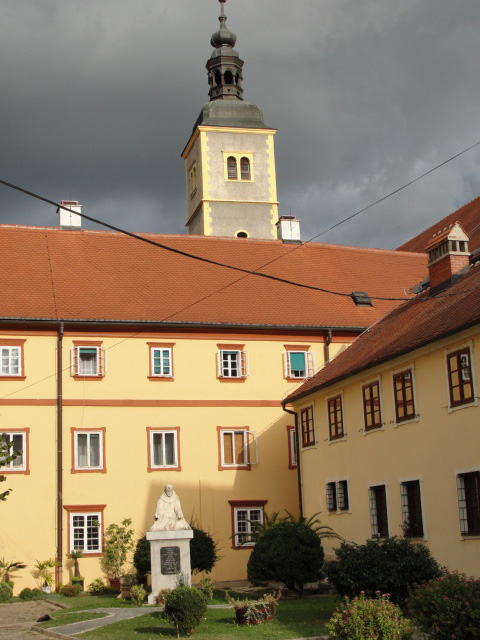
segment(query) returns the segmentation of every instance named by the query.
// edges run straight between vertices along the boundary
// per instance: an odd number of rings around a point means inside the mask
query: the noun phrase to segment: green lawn
[[[236,638],[262,640],[285,640],[293,638],[326,635],[325,625],[337,604],[332,596],[301,600],[283,601],[279,604],[274,621],[254,626],[237,626],[234,609],[209,609],[198,629],[191,637],[197,640],[232,640]],[[176,638],[176,629],[162,618],[160,613],[154,612],[138,618],[107,626],[81,635],[84,640],[134,640],[157,640],[161,638]]]
[[[89,611],[76,611],[72,612],[67,610],[61,610],[63,611],[56,612],[52,614],[52,620],[38,624],[37,626],[43,628],[50,628],[93,619],[105,617],[108,614]]]

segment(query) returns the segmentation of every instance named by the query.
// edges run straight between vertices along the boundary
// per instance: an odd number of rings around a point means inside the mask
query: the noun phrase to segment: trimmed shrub
[[[256,583],[270,580],[282,582],[290,589],[302,594],[305,583],[318,581],[322,576],[321,572],[324,560],[324,553],[319,536],[308,524],[302,522],[285,520],[274,523],[260,533],[249,559],[247,567],[248,578],[251,582]]]
[[[326,563],[326,572],[329,580],[339,594],[351,598],[364,592],[367,598],[375,597],[376,592],[388,593],[393,602],[403,607],[408,596],[409,588],[418,583],[439,577],[441,573],[440,568],[427,547],[404,538],[393,537],[379,540],[368,540],[364,546],[344,542],[335,552],[337,559]]]
[[[367,599],[364,594],[351,600],[346,596],[342,602],[336,609],[327,626],[331,640],[347,640],[368,638],[370,640],[405,640],[412,636],[412,631],[408,623],[403,617],[401,609],[389,601],[388,594],[382,596],[378,591],[376,599]]]
[[[35,598],[42,598],[46,595],[42,592],[42,590],[38,588],[34,588],[33,590],[32,588],[32,593],[34,597]]]
[[[202,592],[195,588],[187,586],[179,586],[167,594],[164,601],[165,603],[164,617],[174,624],[177,630],[178,636],[188,636],[192,634],[198,626],[207,609],[207,598]]]
[[[130,589],[130,594],[132,602],[137,606],[141,606],[144,601],[146,596],[146,592],[142,585],[133,585]]]
[[[210,573],[218,559],[218,554],[217,543],[210,534],[196,527],[192,526],[194,536],[190,543],[191,569],[193,573],[205,571]],[[140,583],[146,584],[146,574],[151,571],[151,564],[150,545],[145,536],[137,540],[133,561],[134,566],[137,571],[137,578]]]
[[[436,640],[449,640],[453,637],[457,640],[480,640],[480,579],[468,578],[465,574],[453,573],[447,574],[440,578],[421,585],[417,585],[412,591],[408,603],[408,612],[418,626]]]
[[[31,589],[27,587],[22,590],[19,594],[19,598],[22,600],[31,600],[35,598],[36,597],[33,593],[32,589]]]
[[[60,590],[60,594],[67,597],[75,597],[79,596],[82,592],[83,591],[81,585],[76,584],[74,585],[64,585]]]
[[[13,589],[11,585],[9,583],[5,582],[0,582],[0,603],[4,603],[9,601],[12,597],[13,593]]]

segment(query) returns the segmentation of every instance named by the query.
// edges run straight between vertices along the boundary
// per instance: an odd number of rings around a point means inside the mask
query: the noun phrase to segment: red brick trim
[[[218,343],[216,347],[220,350],[231,351],[243,351],[245,347],[245,344],[228,344]]]
[[[298,345],[284,344],[284,347],[286,351],[308,351],[311,347],[311,345]]]
[[[26,379],[25,367],[24,358],[24,345],[27,339],[12,339],[0,337],[0,346],[10,347],[15,346],[21,347],[20,352],[21,356],[20,360],[21,364],[21,375],[8,375],[6,376],[0,375],[0,380],[3,381],[22,381]]]
[[[176,343],[174,342],[169,343],[161,342],[147,342],[149,358],[149,372],[148,379],[152,381],[164,381],[174,382],[174,367],[173,348]],[[152,368],[152,348],[163,349],[171,349],[171,375],[169,376],[154,375]]]

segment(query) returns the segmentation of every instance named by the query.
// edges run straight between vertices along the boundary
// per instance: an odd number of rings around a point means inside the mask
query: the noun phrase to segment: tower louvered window
[[[228,179],[231,180],[237,180],[238,176],[237,167],[237,161],[235,157],[231,156],[227,159],[227,163]]]
[[[250,172],[250,162],[248,158],[242,156],[241,161],[241,180],[250,180],[251,173]]]

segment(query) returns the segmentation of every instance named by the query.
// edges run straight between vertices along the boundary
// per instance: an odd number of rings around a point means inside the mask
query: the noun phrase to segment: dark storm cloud
[[[282,213],[295,213],[302,221],[302,237],[308,238],[480,139],[480,86],[478,79],[480,13],[477,0],[313,0],[301,2],[282,0],[227,0],[228,25],[238,36],[237,48],[245,63],[245,97],[263,108],[266,123],[280,130],[276,137],[277,180]],[[205,63],[210,53],[209,37],[216,28],[219,5],[215,0],[95,0],[0,0],[0,84],[1,178],[21,184],[52,199],[79,198],[86,213],[132,230],[183,233],[186,217],[184,166],[179,156],[207,94]],[[393,247],[480,193],[480,152],[471,152],[343,227],[321,238],[325,241]],[[2,188],[0,195],[0,222],[55,225],[56,219],[53,209]]]

